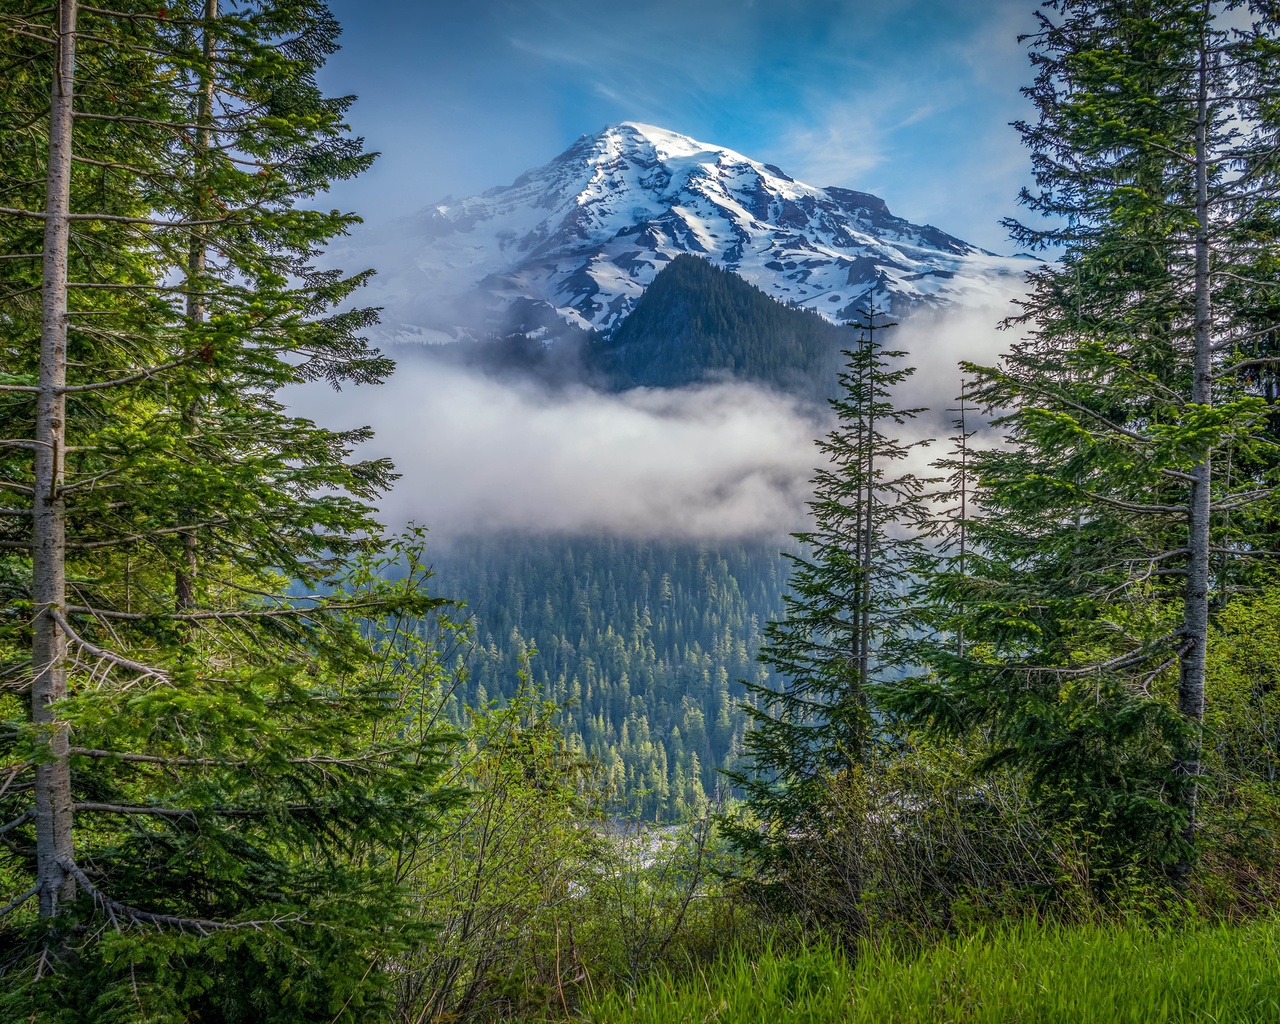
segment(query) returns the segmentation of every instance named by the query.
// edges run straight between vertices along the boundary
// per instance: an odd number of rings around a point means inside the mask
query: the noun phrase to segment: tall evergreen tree
[[[893,365],[907,353],[886,350],[877,333],[892,324],[877,323],[878,312],[870,305],[840,378],[841,394],[831,402],[838,424],[817,446],[829,462],[815,475],[810,530],[795,534],[803,550],[793,557],[784,618],[768,624],[761,656],[784,680],[779,688],[750,683],[755,705],[748,710],[754,724],[746,736],[747,768],[728,775],[743,790],[752,818],[729,823],[731,840],[755,861],[765,883],[786,898],[789,879],[822,841],[827,801],[833,782],[857,772],[867,761],[876,736],[875,709],[869,696],[875,686],[898,673],[892,651],[910,623],[904,597],[910,574],[922,551],[914,534],[926,522],[925,481],[894,466],[925,442],[901,441],[901,428],[922,410],[897,407],[891,395],[915,370]],[[856,877],[845,881],[856,890]]]
[[[6,887],[5,968],[15,1000],[53,998],[70,1020],[110,1012],[123,978],[144,1012],[196,1012],[211,1017],[301,1020],[370,1012],[397,940],[399,893],[388,850],[430,824],[442,762],[437,734],[409,729],[408,694],[385,672],[387,649],[412,646],[414,618],[442,613],[416,569],[403,584],[384,583],[352,562],[379,534],[368,503],[392,477],[390,465],[350,458],[367,431],[332,432],[288,414],[275,395],[287,383],[377,381],[391,366],[358,335],[372,311],[330,312],[364,280],[313,267],[320,246],[356,218],[306,207],[332,180],[360,172],[371,158],[342,122],[349,100],[324,98],[314,79],[338,30],[325,5],[307,0],[131,4],[109,11],[62,0],[45,11],[6,1],[0,41],[13,86],[4,92],[0,284],[0,487],[8,498],[0,524],[5,612],[0,634],[7,741],[0,876]],[[421,646],[400,658],[432,678],[435,651]]]
[[[1277,279],[1253,276],[1252,268],[1269,265],[1268,240],[1245,226],[1279,196],[1272,125],[1277,93],[1275,6],[1250,3],[1255,25],[1238,33],[1224,19],[1243,4],[1189,0],[1049,0],[1030,44],[1038,122],[1018,126],[1032,154],[1038,191],[1024,190],[1021,201],[1052,220],[1049,228],[1009,225],[1022,245],[1063,247],[1063,259],[1031,273],[1033,290],[1015,324],[1030,329],[998,368],[973,367],[978,402],[1002,412],[1010,447],[974,454],[981,518],[969,531],[976,547],[963,574],[940,581],[951,597],[963,595],[968,648],[961,657],[947,642],[933,650],[936,679],[891,696],[895,708],[943,732],[966,734],[980,727],[995,760],[1011,759],[1030,768],[1045,804],[1108,833],[1123,862],[1135,848],[1174,862],[1185,877],[1194,836],[1214,552],[1250,546],[1256,508],[1272,496],[1274,456],[1265,432],[1267,404],[1240,376],[1255,361],[1259,306],[1235,298],[1241,276],[1260,294],[1275,295]],[[1219,470],[1230,462],[1252,468],[1232,476]]]

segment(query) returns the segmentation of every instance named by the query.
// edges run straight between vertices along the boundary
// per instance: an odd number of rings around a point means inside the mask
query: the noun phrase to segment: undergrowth
[[[1216,925],[1157,932],[1134,926],[1048,927],[1031,924],[944,942],[910,958],[865,946],[855,963],[827,945],[810,946],[797,953],[768,948],[759,954],[729,953],[720,963],[685,975],[659,974],[629,993],[617,989],[581,1006],[580,1019],[601,1024],[820,1024],[842,1021],[895,1024],[1112,1024],[1168,1024],[1193,1021],[1244,1024],[1280,1022],[1280,922],[1265,919],[1245,926]]]

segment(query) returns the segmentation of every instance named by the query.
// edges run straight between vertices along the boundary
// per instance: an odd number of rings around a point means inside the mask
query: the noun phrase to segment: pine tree
[[[1002,412],[1010,447],[973,454],[981,516],[968,530],[973,547],[962,579],[951,573],[940,585],[964,602],[965,656],[944,642],[930,657],[937,677],[893,696],[895,708],[939,732],[984,737],[994,762],[1010,760],[1030,769],[1044,807],[1104,834],[1121,865],[1137,850],[1187,875],[1195,835],[1200,734],[1215,552],[1256,546],[1257,509],[1271,499],[1276,462],[1266,433],[1267,403],[1240,373],[1271,359],[1249,351],[1260,337],[1258,296],[1275,294],[1275,276],[1254,277],[1251,268],[1270,265],[1269,239],[1247,227],[1275,204],[1274,111],[1277,93],[1275,12],[1269,4],[1250,5],[1257,23],[1238,34],[1223,19],[1236,5],[1193,0],[1134,3],[1050,0],[1030,41],[1038,122],[1018,125],[1032,156],[1039,191],[1024,190],[1022,202],[1054,223],[1046,229],[1008,222],[1022,245],[1063,247],[1063,259],[1031,273],[1033,290],[1015,324],[1030,330],[997,368],[972,367],[976,402]],[[1250,280],[1251,302],[1238,299],[1240,278]],[[1248,473],[1221,473],[1227,464],[1250,465]]]
[[[821,847],[826,826],[825,807],[833,784],[847,779],[866,764],[876,737],[876,710],[870,697],[877,685],[898,674],[893,651],[910,622],[904,597],[909,576],[922,551],[913,535],[925,522],[924,482],[911,473],[897,473],[894,466],[925,442],[900,441],[901,427],[922,410],[897,408],[891,393],[915,371],[892,365],[906,353],[886,350],[876,333],[892,324],[878,323],[874,304],[865,313],[857,346],[846,353],[847,367],[840,375],[841,395],[831,402],[838,424],[817,446],[829,462],[815,474],[811,529],[795,535],[803,550],[792,561],[784,618],[767,624],[761,657],[784,681],[780,688],[749,682],[751,729],[746,735],[747,766],[727,774],[744,792],[751,817],[727,824],[732,841],[755,861],[766,888],[788,899],[790,877]],[[858,897],[856,873],[845,880],[854,907]]]
[[[440,651],[415,637],[446,610],[423,590],[420,565],[392,584],[360,562],[381,543],[369,503],[392,478],[390,465],[350,458],[367,431],[331,432],[287,413],[275,396],[287,383],[377,381],[391,366],[359,336],[372,311],[329,312],[364,280],[313,268],[320,246],[356,218],[305,206],[333,180],[361,171],[371,159],[341,120],[351,100],[324,98],[314,80],[338,33],[326,6],[307,0],[257,0],[220,11],[215,0],[103,10],[64,0],[43,11],[7,2],[0,43],[14,86],[3,94],[4,141],[0,337],[0,486],[10,501],[0,520],[5,611],[0,640],[8,746],[1,878],[8,889],[5,969],[14,1004],[81,1020],[136,997],[144,1011],[330,1019],[342,1001],[370,1013],[397,945],[403,900],[389,850],[427,828],[439,805],[440,737],[405,705],[416,697],[387,671],[394,664],[418,672],[420,704],[439,683]]]

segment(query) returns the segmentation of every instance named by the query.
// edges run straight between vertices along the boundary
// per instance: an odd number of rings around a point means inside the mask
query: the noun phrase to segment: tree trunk
[[[967,547],[967,484],[968,486],[966,383],[962,375],[960,395],[960,473],[959,478],[960,500],[959,547],[959,572],[962,582],[965,578]],[[963,659],[965,652],[964,629],[964,620],[962,615],[958,618],[957,637],[957,657]]]
[[[77,0],[61,0],[57,6],[56,64],[52,88],[42,270],[42,323],[35,433],[32,572],[33,599],[36,607],[32,659],[31,717],[49,751],[35,770],[34,796],[37,843],[37,880],[41,918],[51,919],[59,915],[60,905],[75,897],[75,882],[61,865],[74,857],[68,731],[50,706],[67,695],[67,639],[53,612],[65,614],[65,513],[62,487],[65,450],[65,388],[67,356],[67,281]]]
[[[195,220],[203,220],[207,199],[200,164],[206,157],[211,147],[214,92],[213,61],[216,45],[212,22],[218,17],[218,0],[205,0],[202,52],[205,62],[197,106],[194,160],[196,164],[193,179],[196,185],[194,200]],[[198,328],[206,319],[205,289],[204,276],[207,264],[206,226],[196,225],[191,228],[186,277],[189,290],[186,297],[186,315],[190,326]],[[195,582],[198,572],[198,542],[194,531],[181,534],[184,562],[175,569],[175,605],[178,612],[190,611],[196,605]],[[199,427],[200,405],[198,398],[184,412],[184,422],[194,433]],[[195,509],[189,509],[186,518],[188,522],[196,520]]]
[[[861,574],[859,590],[859,643],[857,675],[859,714],[859,743],[857,758],[860,764],[866,764],[869,731],[866,719],[868,706],[867,686],[869,682],[871,617],[871,575],[873,563],[875,484],[875,405],[876,401],[874,327],[875,308],[873,299],[869,304],[868,335],[867,344],[869,351],[867,433],[863,514],[860,529],[863,535],[861,549]]]
[[[1194,845],[1200,760],[1200,731],[1204,710],[1210,576],[1211,459],[1207,452],[1202,462],[1193,469],[1189,503],[1187,580],[1184,599],[1183,644],[1179,667],[1178,705],[1190,729],[1175,765],[1181,780],[1179,798],[1187,819],[1183,834],[1189,848]],[[1207,40],[1202,39],[1199,69],[1195,172],[1196,176],[1195,307],[1192,404],[1203,406],[1212,405],[1211,323],[1207,133],[1208,129],[1208,59]],[[1184,881],[1190,874],[1192,860],[1183,857],[1175,866],[1176,875]]]

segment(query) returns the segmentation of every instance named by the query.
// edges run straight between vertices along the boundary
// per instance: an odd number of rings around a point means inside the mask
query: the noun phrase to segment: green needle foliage
[[[899,675],[892,652],[910,624],[903,597],[909,577],[922,552],[913,534],[925,523],[924,481],[893,466],[925,442],[901,442],[901,426],[922,410],[897,408],[890,393],[915,371],[892,365],[906,353],[886,350],[875,334],[883,328],[873,307],[867,309],[858,345],[847,353],[847,369],[840,374],[841,394],[830,402],[839,422],[817,446],[829,462],[815,475],[811,530],[794,535],[804,549],[794,557],[783,619],[768,624],[761,658],[785,680],[781,688],[750,682],[752,728],[746,735],[747,768],[727,775],[745,794],[750,816],[726,824],[732,842],[758,865],[764,895],[785,902],[794,897],[791,883],[830,824],[826,799],[833,782],[864,767],[876,737],[875,707],[870,698],[876,684]],[[857,879],[834,883],[844,891],[826,905],[842,927],[858,931]]]
[[[359,335],[376,318],[373,310],[334,311],[366,278],[314,267],[323,245],[358,218],[311,207],[331,181],[361,172],[372,159],[342,120],[352,98],[325,98],[315,79],[339,31],[325,4],[304,0],[209,0],[82,9],[66,0],[44,10],[0,0],[0,148],[0,495],[0,729],[0,965],[4,1019],[292,1021],[377,1019],[397,957],[426,933],[410,910],[398,853],[424,836],[454,797],[440,782],[446,737],[437,724],[452,648],[465,639],[445,603],[427,594],[418,537],[379,561],[367,553],[385,547],[370,504],[395,477],[389,463],[352,458],[367,430],[333,432],[290,414],[277,396],[286,385],[376,383],[393,367]]]
[[[1029,38],[1037,79],[1025,92],[1037,106],[1039,121],[1018,126],[1031,152],[1038,189],[1023,191],[1023,204],[1051,219],[1047,228],[1008,223],[1022,245],[1062,247],[1062,259],[1034,271],[1023,313],[1009,324],[1028,331],[998,367],[968,366],[975,401],[997,413],[1008,445],[969,454],[977,512],[967,526],[969,553],[962,569],[953,563],[930,580],[927,623],[939,631],[922,653],[934,675],[885,695],[887,704],[937,738],[961,739],[984,752],[987,767],[1010,763],[1029,771],[1041,809],[1099,839],[1095,866],[1099,882],[1134,859],[1170,866],[1185,880],[1195,843],[1211,611],[1248,577],[1248,556],[1268,548],[1276,469],[1268,354],[1258,345],[1273,330],[1278,286],[1272,266],[1272,214],[1280,191],[1274,143],[1280,66],[1276,65],[1277,11],[1268,3],[1050,1],[1042,5],[1039,30]],[[1247,8],[1253,25],[1237,32],[1226,23]]]
[[[358,559],[333,594],[311,606],[322,634],[315,640],[289,644],[276,637],[238,638],[241,655],[230,658],[214,636],[190,643],[186,662],[165,678],[83,687],[61,709],[74,737],[71,757],[77,803],[77,862],[86,865],[83,896],[61,921],[60,959],[36,971],[50,935],[30,910],[14,915],[4,936],[5,1010],[20,1018],[37,1009],[44,1020],[129,1019],[301,1020],[376,1019],[389,1011],[395,962],[432,939],[432,924],[420,919],[403,871],[403,857],[435,829],[460,795],[440,783],[453,745],[436,721],[454,683],[447,663],[466,635],[449,617],[447,603],[424,597],[428,575],[411,548],[398,545],[390,555]],[[4,875],[18,884],[31,853],[21,835],[6,848]],[[35,745],[20,739],[11,750],[17,764]],[[409,572],[390,584],[384,578],[408,560]],[[24,797],[5,800],[11,814]]]

